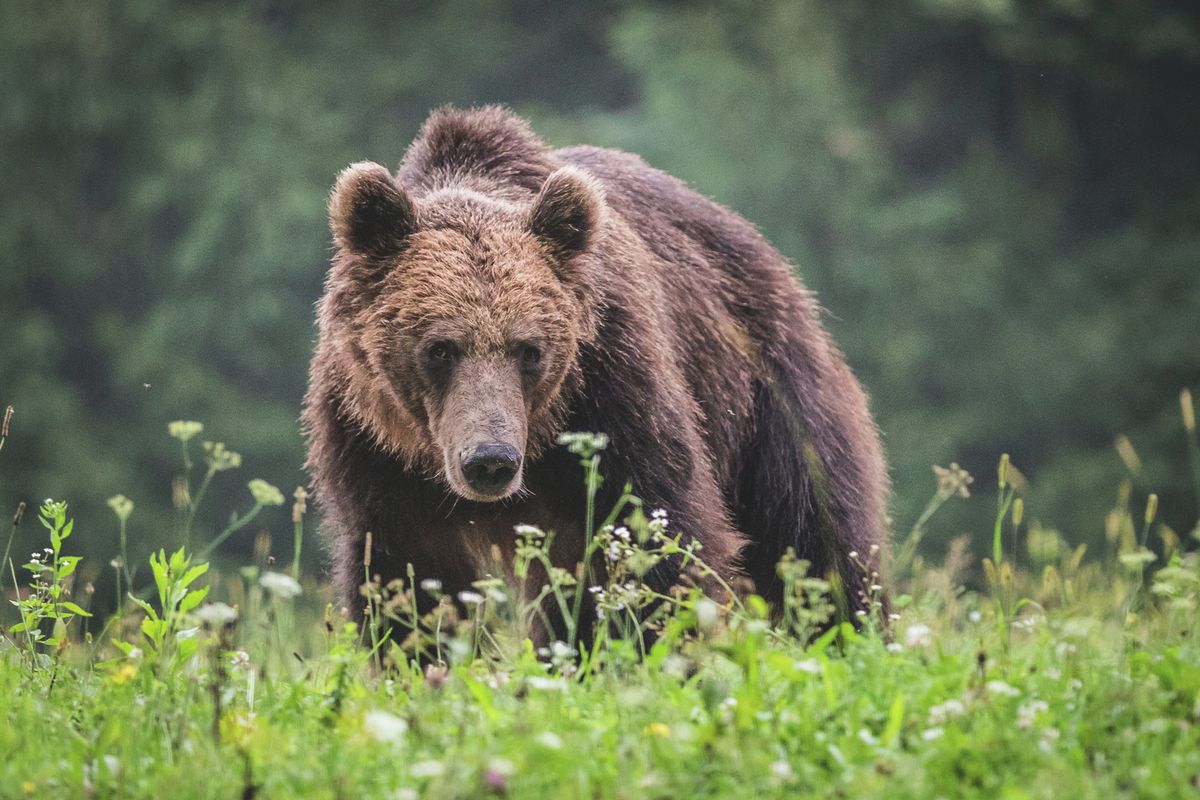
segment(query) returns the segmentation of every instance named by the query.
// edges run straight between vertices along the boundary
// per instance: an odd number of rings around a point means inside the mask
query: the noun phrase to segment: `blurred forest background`
[[[170,419],[202,419],[206,435],[245,454],[243,470],[217,477],[213,510],[249,506],[245,480],[259,476],[289,492],[305,480],[297,419],[314,332],[312,317],[330,252],[324,201],[337,170],[360,158],[395,165],[429,109],[441,104],[510,103],[553,144],[591,143],[629,149],[752,219],[789,258],[829,311],[828,324],[871,393],[893,467],[897,532],[906,532],[934,488],[931,465],[957,461],[978,476],[979,496],[938,518],[924,545],[933,558],[960,532],[989,535],[997,455],[1007,450],[1029,479],[1027,514],[1060,528],[1073,540],[1104,544],[1104,516],[1127,469],[1112,447],[1125,433],[1142,458],[1134,490],[1161,492],[1163,520],[1183,533],[1198,520],[1177,395],[1200,388],[1200,4],[1109,0],[736,0],[709,3],[444,0],[434,2],[12,2],[0,6],[0,400],[16,407],[12,435],[0,458],[0,523],[20,500],[67,498],[80,518],[74,547],[106,561],[116,550],[116,526],[104,499],[121,491],[134,499],[131,559],[173,542],[169,477],[178,471],[178,446],[165,435]],[[286,507],[259,518],[280,540],[290,534]],[[229,543],[234,554],[249,550],[250,531]]]

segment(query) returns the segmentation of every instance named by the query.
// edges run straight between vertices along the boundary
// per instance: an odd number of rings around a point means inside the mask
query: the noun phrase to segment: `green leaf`
[[[179,606],[179,611],[185,613],[194,609],[202,602],[209,592],[210,587],[206,586],[198,590],[188,592],[181,600]]]
[[[151,620],[158,620],[158,615],[155,609],[146,602],[130,593],[128,595],[129,599],[145,611]]]
[[[86,611],[76,604],[69,601],[62,601],[57,604],[60,609],[64,609],[79,616],[90,617],[93,615]]]
[[[197,565],[186,572],[183,577],[179,582],[179,586],[188,586],[197,578],[207,572],[210,565],[206,562]]]
[[[60,541],[68,538],[71,534],[73,530],[74,523],[74,519],[70,519],[65,525],[62,529],[60,536]]]
[[[888,721],[881,739],[884,745],[890,748],[895,746],[898,740],[904,718],[905,702],[904,695],[898,693],[889,709]]]

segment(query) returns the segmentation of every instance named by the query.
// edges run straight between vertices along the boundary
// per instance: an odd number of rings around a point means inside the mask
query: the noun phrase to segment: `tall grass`
[[[293,494],[290,565],[275,570],[269,537],[258,537],[255,562],[228,572],[209,565],[207,555],[285,497],[263,481],[249,482],[250,507],[209,540],[195,541],[208,485],[241,464],[224,446],[196,441],[203,427],[179,422],[169,432],[182,445],[180,474],[172,483],[180,520],[172,544],[152,555],[145,584],[125,558],[127,525],[137,524],[132,501],[113,498],[120,536],[114,576],[127,593],[97,633],[82,632],[90,596],[76,586],[78,560],[66,551],[92,524],[75,526],[63,502],[39,508],[51,551],[22,566],[5,559],[20,617],[0,637],[0,797],[747,797],[937,797],[1186,796],[1200,781],[1200,565],[1194,536],[1173,538],[1158,522],[1158,499],[1123,485],[1105,522],[1111,551],[1092,558],[1060,532],[1028,520],[1023,477],[1005,456],[993,481],[977,481],[956,465],[938,470],[931,501],[896,549],[892,581],[895,612],[885,620],[881,606],[856,626],[836,620],[829,586],[790,553],[779,566],[785,602],[775,610],[756,597],[708,597],[697,586],[710,576],[700,551],[657,509],[646,509],[630,487],[614,510],[594,507],[605,441],[585,433],[564,440],[579,455],[586,491],[587,566],[564,570],[549,559],[553,532],[520,525],[515,558],[453,598],[435,581],[411,574],[384,587],[364,573],[367,616],[361,627],[340,616],[326,584],[300,570],[307,497]],[[989,554],[979,560],[957,539],[937,564],[917,547],[946,502],[981,502],[997,503]],[[684,564],[687,578],[667,593],[653,590],[641,580],[663,558]],[[1190,449],[1196,447],[1194,420],[1181,402]],[[595,615],[594,636],[580,637],[584,612]],[[980,591],[966,588],[977,569],[988,578]],[[193,495],[192,472],[200,462],[206,468]],[[547,629],[563,631],[561,642],[541,638]]]

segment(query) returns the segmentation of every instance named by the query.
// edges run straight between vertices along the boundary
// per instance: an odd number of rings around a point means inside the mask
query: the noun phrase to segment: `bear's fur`
[[[435,110],[393,174],[377,164],[355,164],[341,174],[330,198],[330,218],[336,251],[318,314],[319,335],[303,412],[314,489],[332,542],[334,576],[340,601],[361,615],[365,534],[372,532],[371,573],[386,583],[413,565],[417,579],[436,578],[453,594],[512,558],[518,522],[555,530],[553,560],[572,571],[582,556],[583,481],[577,458],[554,443],[562,431],[606,432],[600,510],[606,512],[627,480],[648,507],[668,510],[672,529],[702,542],[702,558],[729,582],[744,576],[764,597],[779,598],[775,564],[789,546],[819,574],[839,577],[851,606],[861,607],[883,544],[887,480],[879,439],[863,392],[822,325],[816,299],[798,284],[787,261],[746,221],[630,154],[588,146],[550,150],[520,118],[500,107]],[[663,566],[651,578],[664,590],[679,577]],[[491,461],[474,459],[480,453],[504,453]]]

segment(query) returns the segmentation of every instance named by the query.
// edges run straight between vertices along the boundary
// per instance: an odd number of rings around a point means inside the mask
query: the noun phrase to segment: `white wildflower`
[[[440,592],[442,588],[442,584],[440,580],[428,578],[421,581],[420,584],[421,589],[431,594]]]
[[[982,615],[980,611],[976,610],[973,610],[968,613],[968,620],[972,623],[978,623],[982,620]]]
[[[791,766],[786,760],[781,759],[772,763],[770,769],[772,777],[777,781],[782,782],[790,782],[794,777],[794,772]]]
[[[820,662],[815,659],[806,659],[794,662],[793,666],[796,670],[807,673],[817,675],[822,674],[822,667]]]
[[[902,652],[904,648],[900,643],[896,642],[891,642],[886,645],[886,651],[893,654],[897,654]]]
[[[362,725],[370,737],[379,742],[394,744],[399,744],[408,730],[408,725],[405,720],[385,711],[379,710],[375,710],[365,713]]]
[[[1041,700],[1032,700],[1021,705],[1018,710],[1017,727],[1023,730],[1027,730],[1033,727],[1037,717],[1041,713],[1048,711],[1048,704]]]
[[[212,628],[218,628],[233,624],[238,619],[238,610],[222,602],[214,602],[203,605],[193,613],[202,623]]]
[[[923,624],[916,624],[908,627],[905,634],[905,644],[910,648],[925,648],[932,645],[932,632],[930,628]]]
[[[549,691],[565,691],[567,687],[567,682],[560,678],[554,678],[538,676],[532,676],[527,679],[527,684],[534,689]]]
[[[562,749],[563,745],[563,741],[559,736],[552,732],[546,731],[536,737],[536,741],[543,746],[549,749],[556,750]]]
[[[283,573],[269,571],[263,573],[259,580],[260,585],[274,596],[281,599],[292,599],[302,594],[302,586],[292,577]]]
[[[942,737],[944,734],[944,728],[935,726],[927,729],[922,734],[922,738],[926,741],[932,741]]]
[[[713,601],[707,597],[703,597],[696,602],[695,611],[699,627],[703,630],[707,630],[713,627],[719,619],[720,615],[720,607]]]
[[[484,602],[484,596],[474,591],[465,590],[458,593],[458,597],[459,601],[466,605],[478,605]]]
[[[1003,681],[997,680],[993,680],[986,683],[985,688],[989,694],[997,696],[1020,696],[1020,691]]]
[[[965,707],[963,703],[956,699],[950,699],[941,704],[931,707],[929,711],[929,720],[932,725],[940,725],[951,719],[962,716],[965,712]]]

